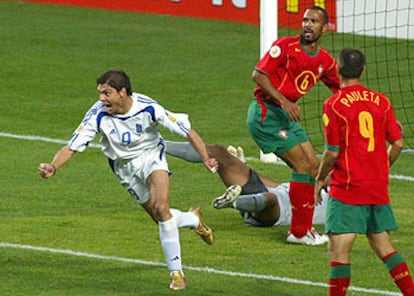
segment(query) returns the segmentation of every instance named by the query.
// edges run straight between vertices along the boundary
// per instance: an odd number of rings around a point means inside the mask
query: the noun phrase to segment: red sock
[[[347,292],[347,290],[350,284],[350,278],[337,278],[335,279],[329,279],[329,295],[332,296],[345,296]]]
[[[330,264],[329,290],[329,296],[342,296],[346,295],[347,290],[350,284],[350,264],[344,264],[339,262],[335,262],[331,261]]]
[[[314,185],[306,182],[301,182],[295,181],[293,177],[290,183],[290,187],[289,194],[292,211],[292,219],[291,224],[290,231],[293,235],[297,237],[301,237],[305,235],[310,228],[311,230],[314,210]]]
[[[397,251],[396,251],[389,254],[382,259],[386,265],[393,280],[403,294],[404,295],[414,295],[414,285],[413,280],[407,265],[403,258],[399,255]]]

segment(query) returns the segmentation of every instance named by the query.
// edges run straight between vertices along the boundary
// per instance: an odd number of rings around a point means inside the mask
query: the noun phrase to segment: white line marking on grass
[[[410,176],[398,175],[390,175],[391,180],[392,179],[403,180],[407,181],[414,182],[414,177]]]
[[[65,249],[60,249],[45,247],[41,247],[22,244],[16,244],[4,242],[0,242],[0,248],[6,248],[21,249],[35,251],[54,253],[95,259],[106,260],[130,263],[153,266],[166,267],[165,263],[144,260],[138,259],[126,258],[115,256],[108,256]],[[229,276],[233,276],[263,280],[267,280],[291,283],[312,286],[316,286],[325,288],[329,287],[326,283],[322,283],[277,276],[269,275],[257,274],[219,270],[207,267],[199,267],[187,266],[183,265],[184,269],[195,271],[204,272]],[[388,295],[393,295],[400,296],[401,294],[396,292],[350,286],[348,290],[353,291],[362,292],[367,294]]]
[[[68,140],[59,139],[55,139],[46,137],[29,135],[20,135],[2,132],[0,132],[0,137],[3,137],[19,139],[35,141],[39,141],[55,143],[64,144],[64,145],[68,143]],[[414,177],[410,176],[398,175],[390,175],[390,178],[393,179],[403,180],[407,181],[414,182]],[[246,160],[260,161],[258,158],[254,157],[246,157]],[[97,148],[102,147],[98,144],[91,143],[89,147]],[[275,164],[282,165],[287,165],[282,161]]]
[[[25,140],[36,141],[40,141],[53,143],[64,144],[68,144],[69,140],[57,139],[50,138],[46,137],[29,135],[22,135],[0,132],[0,137],[12,138]],[[101,145],[92,143],[88,146],[96,148],[100,148],[100,146]]]
[[[0,247],[7,248],[16,248],[63,254],[84,257],[107,260],[111,260],[153,266],[167,266],[164,263],[147,261],[138,259],[132,259],[113,256],[106,256],[69,250],[48,248],[44,247],[38,247],[27,245],[12,244],[4,242],[0,242]],[[328,287],[327,284],[295,279],[283,277],[279,277],[270,275],[262,275],[218,270],[206,267],[199,267],[185,266],[186,269],[196,271],[201,271],[211,273],[243,277],[269,280],[308,285],[313,286]],[[0,137],[12,138],[26,140],[39,141],[62,144],[67,144],[68,140],[50,138],[46,137],[29,135],[22,135],[0,132]],[[399,293],[372,289],[368,289],[350,286],[348,290],[362,292],[369,294],[388,295],[402,295]],[[414,182],[414,177],[401,175],[390,175],[390,179],[396,179]],[[96,148],[100,148],[99,144],[90,143],[90,147]],[[248,157],[249,160],[259,161],[259,159],[254,157]]]

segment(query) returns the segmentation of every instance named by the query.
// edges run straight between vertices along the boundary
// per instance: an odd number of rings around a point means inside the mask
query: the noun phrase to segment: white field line
[[[50,138],[46,137],[30,135],[21,135],[8,133],[4,132],[0,132],[0,137],[12,138],[25,140],[38,141],[39,141],[62,144],[64,145],[68,143],[68,140]],[[407,181],[414,182],[414,177],[410,176],[398,175],[390,175],[390,178],[393,179],[403,180]],[[96,148],[100,148],[99,144],[90,143],[90,147]],[[259,159],[255,157],[246,157],[247,160],[259,161]],[[279,162],[281,163],[277,163],[275,164],[286,165],[282,162]]]
[[[118,261],[143,265],[160,266],[166,266],[165,263],[147,261],[138,259],[132,259],[113,256],[106,256],[63,249],[58,249],[25,245],[13,244],[5,242],[0,242],[0,247],[5,248],[14,248],[63,254],[97,259]],[[313,286],[328,287],[327,283],[320,283],[283,277],[236,272],[219,270],[207,267],[201,267],[183,266],[189,270],[233,276],[270,280]],[[46,137],[29,135],[22,135],[0,132],[0,137],[12,138],[33,141],[39,141],[62,144],[67,144],[68,140],[50,138]],[[350,286],[348,290],[352,291],[363,292],[368,294],[387,295],[402,295],[399,293],[380,290],[363,288]],[[414,177],[399,175],[390,175],[390,178],[410,181],[414,181]],[[100,148],[100,145],[91,143],[89,147]],[[258,159],[250,156],[249,160],[258,160]]]
[[[115,256],[108,256],[65,249],[60,249],[27,245],[21,244],[16,244],[4,242],[0,242],[0,248],[20,249],[32,251],[44,252],[67,255],[94,259],[105,260],[129,263],[142,265],[166,267],[165,263],[144,260],[138,259],[126,258]],[[208,267],[203,267],[185,266],[184,264],[184,270],[189,270],[229,276],[249,278],[264,280],[268,280],[312,286],[316,286],[325,288],[329,288],[326,283],[315,282],[284,277],[269,275],[257,274],[220,270]],[[383,290],[372,289],[350,286],[348,290],[369,294],[384,295],[394,295],[399,296],[402,294],[394,292]]]

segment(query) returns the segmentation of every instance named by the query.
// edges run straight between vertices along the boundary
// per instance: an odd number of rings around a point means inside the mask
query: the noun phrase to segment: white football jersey
[[[164,141],[157,126],[159,124],[173,133],[186,138],[191,128],[191,124],[187,114],[173,113],[167,110],[153,99],[145,95],[137,93],[133,93],[131,97],[133,101],[132,105],[128,113],[120,115],[112,115],[107,112],[107,108],[102,102],[98,101],[89,109],[81,123],[73,135],[68,145],[71,150],[82,152],[95,137],[98,133],[101,134],[100,145],[101,143],[103,153],[112,160],[131,159],[142,154],[142,152],[149,149],[153,149]]]
[[[280,225],[290,225],[292,217],[291,207],[289,195],[289,191],[290,183],[283,183],[275,187],[269,187],[267,188],[269,192],[277,196],[280,208],[280,216],[278,220],[275,224],[275,226]],[[326,191],[322,189],[322,204],[315,206],[315,209],[313,217],[313,224],[325,224],[325,217],[328,195]]]

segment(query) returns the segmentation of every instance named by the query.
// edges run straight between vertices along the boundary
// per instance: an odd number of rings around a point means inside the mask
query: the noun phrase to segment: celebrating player
[[[289,183],[278,184],[267,178],[260,175],[242,161],[228,152],[225,148],[219,145],[207,145],[207,150],[210,156],[218,161],[219,165],[218,173],[220,177],[227,189],[225,193],[213,200],[213,205],[216,209],[229,208],[233,208],[240,211],[246,224],[265,227],[270,226],[287,225],[291,225],[291,210],[289,198]],[[202,162],[201,157],[188,142],[179,142],[165,141],[167,150],[167,154],[192,162]],[[326,203],[324,202],[316,207],[313,218],[313,224],[323,224],[325,219],[325,213]],[[307,240],[303,239],[301,244],[312,244],[314,240]]]
[[[99,133],[101,137],[100,142],[103,152],[108,158],[112,169],[121,184],[138,202],[158,225],[161,242],[168,268],[172,279],[170,288],[175,290],[184,289],[186,285],[182,268],[181,251],[178,228],[187,227],[194,229],[207,244],[212,244],[214,240],[213,230],[204,223],[200,208],[193,207],[187,212],[169,208],[169,187],[168,166],[166,158],[164,141],[157,127],[157,123],[178,135],[187,138],[201,156],[204,164],[209,170],[214,171],[218,169],[218,164],[216,160],[209,157],[204,142],[192,127],[186,114],[177,114],[170,112],[146,95],[132,92],[129,78],[123,70],[109,70],[101,75],[97,80],[97,87],[99,94],[99,100],[89,110],[73,135],[68,145],[60,149],[55,155],[51,163],[41,163],[39,167],[40,175],[44,178],[50,178],[78,152],[84,151],[90,142]]]
[[[395,117],[392,105],[387,97],[360,84],[360,77],[365,68],[365,56],[361,51],[347,47],[340,52],[338,60],[338,68],[341,90],[325,101],[323,108],[323,121],[326,145],[317,177],[317,184],[315,188],[315,200],[320,201],[320,190],[325,184],[325,177],[331,172],[331,184],[327,208],[325,231],[329,236],[330,277],[329,282],[329,295],[344,296],[350,283],[351,270],[350,253],[357,233],[365,234],[373,251],[386,265],[393,280],[404,295],[414,295],[414,284],[406,262],[392,246],[389,231],[398,229],[388,195],[389,167],[396,161],[403,147],[402,133]],[[387,150],[387,141],[391,144]]]
[[[326,235],[317,233],[312,226],[312,218],[314,210],[313,192],[318,165],[314,150],[305,131],[298,122],[301,114],[301,108],[295,103],[315,85],[320,79],[333,91],[338,91],[339,83],[335,67],[335,60],[320,44],[323,33],[327,30],[328,22],[328,16],[326,11],[320,7],[314,6],[305,11],[302,22],[303,34],[293,37],[283,37],[275,41],[268,52],[263,56],[254,69],[252,76],[257,85],[254,92],[255,97],[249,106],[247,120],[249,132],[262,151],[266,153],[274,153],[284,161],[292,170],[289,193],[292,210],[292,221],[290,229],[287,235],[287,241],[291,243],[302,243],[306,241],[314,241],[309,245],[317,245],[326,243],[328,239]]]

